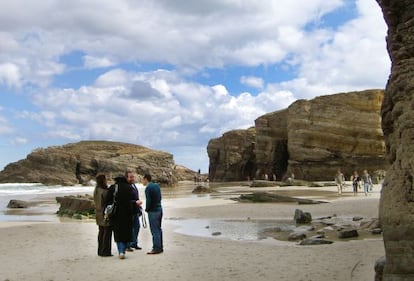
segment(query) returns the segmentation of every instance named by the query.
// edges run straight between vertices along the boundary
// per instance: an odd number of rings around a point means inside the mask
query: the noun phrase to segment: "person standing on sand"
[[[120,260],[121,259],[125,259],[125,252],[128,248],[129,244],[132,240],[133,219],[133,208],[132,201],[134,197],[131,186],[128,182],[126,176],[120,176],[115,178],[115,184],[111,185],[109,189],[109,197],[108,195],[107,205],[112,204],[115,190],[117,185],[116,200],[117,209],[114,216],[111,222],[113,226],[114,235],[114,239],[117,245]]]
[[[151,251],[146,254],[159,254],[163,252],[163,235],[161,225],[163,213],[161,202],[161,193],[160,186],[152,181],[152,178],[150,174],[145,174],[142,180],[142,184],[147,187],[145,188],[146,202],[146,206],[145,210],[148,214],[148,218],[151,232],[152,236],[153,246]]]
[[[341,195],[342,193],[343,185],[345,181],[344,175],[343,174],[340,169],[338,169],[336,174],[335,175],[335,182],[337,186],[338,190],[338,194]]]
[[[360,184],[360,179],[357,171],[354,171],[353,175],[351,177],[352,184],[353,188],[353,192],[354,196],[356,196],[358,192],[359,182]]]
[[[126,174],[127,182],[131,185],[133,197],[131,201],[133,214],[132,217],[133,224],[132,235],[132,240],[129,244],[127,250],[131,251],[131,249],[141,250],[142,249],[138,244],[138,236],[140,228],[140,217],[142,214],[142,210],[141,208],[142,202],[139,198],[139,193],[138,189],[135,184],[135,176],[133,172],[129,171]]]
[[[372,181],[371,177],[366,169],[365,171],[364,169],[363,174],[361,177],[363,183],[365,196],[367,196],[369,191],[369,188],[372,188]]]
[[[112,236],[112,228],[110,222],[104,218],[104,212],[106,205],[109,190],[108,188],[106,176],[103,174],[99,174],[96,178],[96,184],[93,195],[95,207],[96,223],[99,227],[98,234],[98,256],[105,257],[112,256],[111,252]]]

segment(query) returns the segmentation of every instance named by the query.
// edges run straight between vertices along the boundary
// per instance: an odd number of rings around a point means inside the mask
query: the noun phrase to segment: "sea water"
[[[53,186],[48,186],[38,183],[5,183],[0,185],[0,221],[57,221],[58,219],[55,214],[59,207],[55,199],[56,196],[60,196],[80,194],[92,194],[94,187],[92,186],[61,186],[57,185]],[[11,199],[17,200],[21,200],[36,203],[28,208],[22,209],[12,209],[6,208]]]

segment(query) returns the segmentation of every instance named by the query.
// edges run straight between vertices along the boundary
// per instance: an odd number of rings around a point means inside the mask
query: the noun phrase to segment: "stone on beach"
[[[193,193],[195,194],[210,193],[212,192],[212,189],[211,188],[199,185],[193,189],[192,192]]]
[[[247,194],[243,194],[237,199],[235,200],[242,201],[248,201],[261,203],[266,202],[280,203],[281,202],[295,202],[299,204],[317,204],[324,203],[326,202],[309,199],[293,197],[289,196],[281,195],[275,193],[265,192],[252,192],[254,193]]]
[[[307,239],[303,239],[299,244],[300,245],[319,245],[330,244],[334,243],[333,241],[320,238],[305,238]]]
[[[56,201],[61,205],[57,213],[57,214],[63,216],[67,216],[79,219],[84,217],[75,214],[80,214],[85,216],[95,214],[95,207],[93,199],[89,194],[84,196],[70,196],[56,197]]]
[[[359,235],[357,230],[355,229],[349,229],[347,230],[341,230],[338,235],[338,238],[343,239],[347,238],[351,238],[358,237]]]
[[[7,208],[28,208],[30,204],[28,204],[30,203],[22,200],[11,199],[13,200],[10,200],[7,206]]]
[[[310,213],[308,212],[303,212],[302,210],[298,209],[295,210],[294,219],[297,224],[306,224],[311,222],[312,221],[312,217]]]

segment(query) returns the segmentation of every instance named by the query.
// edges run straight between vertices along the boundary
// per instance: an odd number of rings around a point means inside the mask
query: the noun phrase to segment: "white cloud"
[[[8,87],[20,87],[20,80],[21,80],[19,68],[14,64],[10,63],[2,63],[4,64],[0,64],[0,84],[4,84]]]
[[[181,143],[204,143],[206,139],[222,133],[230,129],[251,127],[254,123],[254,119],[267,111],[273,101],[270,93],[263,93],[256,97],[248,93],[244,93],[236,97],[230,95],[224,86],[216,85],[211,87],[183,80],[177,80],[176,75],[165,75],[161,71],[142,73],[131,73],[123,72],[122,76],[130,80],[116,80],[120,83],[96,83],[92,86],[77,89],[51,90],[47,93],[39,92],[34,97],[37,105],[45,110],[38,114],[21,113],[21,119],[25,116],[37,120],[50,128],[50,135],[73,139],[87,139],[91,138],[123,140],[141,144],[162,147],[169,145],[173,147]],[[139,93],[130,94],[134,86],[138,81],[143,84],[147,84],[149,88],[139,88],[156,93],[151,99],[145,98]],[[110,71],[99,78],[110,76],[114,72]],[[120,90],[121,85],[129,85],[129,89],[125,86]]]
[[[280,83],[280,88],[294,92],[297,98],[311,98],[315,96],[347,91],[361,90],[369,88],[384,88],[390,71],[385,39],[386,33],[386,27],[380,10],[376,1],[357,1],[359,17],[346,23],[337,30],[319,30],[306,33],[295,61],[299,69],[298,77],[294,79]]]
[[[197,1],[197,8],[189,8],[188,1],[173,5],[168,1],[148,1],[137,4],[126,0],[114,2],[108,0],[84,2],[80,1],[61,2],[56,0],[32,4],[22,0],[2,1],[0,12],[1,23],[4,30],[10,30],[5,35],[8,39],[7,52],[17,47],[12,42],[18,42],[20,53],[30,60],[30,65],[55,62],[59,55],[68,53],[73,50],[83,50],[86,54],[84,58],[86,67],[97,67],[113,65],[114,61],[158,61],[183,66],[191,65],[199,69],[208,66],[221,66],[229,63],[253,65],[262,63],[266,64],[279,62],[288,51],[289,42],[297,42],[297,34],[301,33],[299,29],[315,18],[342,5],[342,1],[327,1],[317,0],[309,1],[305,4],[299,0],[282,3],[274,1]]]
[[[106,57],[97,57],[86,55],[83,57],[84,65],[85,67],[89,69],[98,68],[102,68],[112,66],[116,64],[115,62],[114,62],[110,59]]]
[[[98,77],[95,82],[95,85],[99,87],[115,86],[119,86],[122,85],[126,83],[128,79],[127,74],[124,70],[120,69],[114,69],[103,74]]]
[[[170,63],[186,71],[208,67],[219,67],[230,64],[252,66],[280,63],[289,56],[293,58],[299,68],[299,77],[307,80],[306,84],[338,84],[342,87],[355,83],[362,87],[382,79],[387,75],[389,61],[385,53],[385,26],[378,5],[373,1],[355,1],[360,14],[359,18],[342,27],[339,31],[314,29],[306,32],[304,27],[311,22],[317,22],[324,14],[344,5],[343,1],[331,1],[315,0],[303,2],[298,0],[281,3],[276,1],[197,1],[197,8],[183,0],[171,5],[170,1],[148,1],[137,5],[127,0],[119,1],[115,4],[110,1],[81,3],[77,1],[66,3],[57,0],[33,4],[18,0],[2,2],[0,12],[1,21],[9,32],[0,32],[0,39],[4,37],[4,43],[0,43],[0,64],[14,63],[25,82],[46,86],[55,74],[61,74],[66,68],[59,61],[60,56],[80,49],[86,54],[83,58],[85,68],[107,67],[124,62],[151,62]],[[382,65],[368,72],[364,65],[378,64],[379,58],[383,58]],[[15,84],[17,77],[13,75],[6,80]],[[22,12],[21,5],[27,7]]]
[[[264,83],[263,79],[259,77],[247,76],[243,76],[240,78],[240,82],[244,85],[255,88],[260,89],[262,89],[264,85]]]
[[[298,98],[311,98],[318,95],[384,86],[389,72],[389,61],[385,46],[385,25],[379,8],[375,1],[357,0],[358,17],[336,28],[309,26],[320,21],[323,15],[345,5],[346,1],[334,0],[251,1],[169,0],[136,2],[127,0],[113,1],[39,1],[7,0],[0,3],[0,24],[3,28],[0,34],[0,85],[26,89],[34,107],[14,113],[19,120],[33,120],[45,127],[49,138],[63,140],[100,139],[127,141],[179,153],[178,159],[206,159],[205,150],[208,140],[229,130],[253,126],[256,118],[265,113],[285,108]],[[249,72],[236,74],[241,79],[237,83],[254,88],[258,93],[252,94],[243,89],[239,92],[232,92],[230,82],[224,79],[207,83],[192,81],[193,77],[202,72],[209,74],[217,67],[225,71],[238,66],[263,68],[270,72],[276,69],[273,77]],[[52,83],[56,77],[75,68],[62,61],[61,57],[79,51],[82,70],[95,69],[91,73],[105,72],[94,78],[86,77],[94,82],[73,85],[70,74],[65,88],[58,88]],[[0,120],[0,134],[10,133],[14,124],[4,115]],[[286,78],[277,76],[280,70],[287,70]],[[164,69],[153,69],[154,65],[166,65]],[[27,139],[30,143],[30,136],[18,136]]]

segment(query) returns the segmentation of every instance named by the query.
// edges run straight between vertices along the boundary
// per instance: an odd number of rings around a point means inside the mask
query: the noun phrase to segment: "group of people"
[[[124,176],[115,177],[115,183],[108,187],[106,175],[100,173],[96,178],[96,186],[94,192],[94,200],[96,211],[96,222],[98,226],[98,255],[104,257],[111,256],[112,232],[113,232],[120,259],[125,259],[125,255],[127,251],[131,252],[142,249],[139,245],[138,240],[138,236],[140,228],[140,217],[143,216],[143,202],[140,198],[138,189],[135,184],[135,174],[131,171],[126,171]],[[146,254],[159,254],[163,252],[163,241],[161,224],[163,213],[161,202],[161,193],[160,186],[156,183],[152,182],[152,178],[150,174],[145,174],[142,179],[142,183],[145,187],[145,196],[146,198],[145,211],[148,215],[149,226],[152,236],[153,248]],[[115,199],[116,211],[110,219],[105,212],[107,206],[112,204]],[[145,217],[142,222],[145,223]]]
[[[367,170],[365,169],[363,172],[362,176],[359,176],[358,172],[354,171],[350,178],[351,183],[352,181],[353,193],[353,194],[357,196],[358,190],[362,185],[363,187],[365,196],[369,195],[368,194],[372,189],[373,184],[372,179]],[[338,194],[341,195],[344,187],[345,181],[345,177],[343,173],[342,173],[340,169],[338,169],[336,174],[335,175],[335,182],[337,186],[338,190]]]

